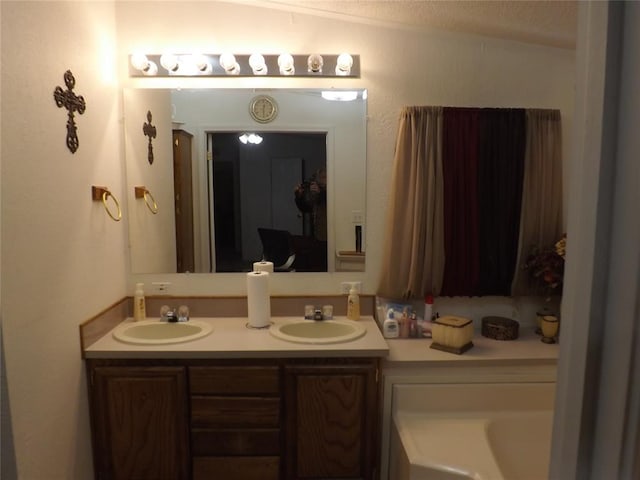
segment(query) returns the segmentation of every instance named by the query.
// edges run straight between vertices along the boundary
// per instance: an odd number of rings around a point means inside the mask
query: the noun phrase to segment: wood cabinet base
[[[311,479],[374,480],[377,473],[379,442],[377,358],[311,359],[216,360],[87,359],[95,473],[96,480],[179,480],[183,479],[232,480],[296,480]]]

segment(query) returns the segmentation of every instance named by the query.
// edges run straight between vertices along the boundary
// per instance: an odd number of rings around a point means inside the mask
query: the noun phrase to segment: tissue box
[[[473,337],[473,325],[472,320],[464,317],[448,316],[443,316],[434,320],[432,326],[432,341],[431,348],[457,354],[461,354],[473,347],[472,339]]]

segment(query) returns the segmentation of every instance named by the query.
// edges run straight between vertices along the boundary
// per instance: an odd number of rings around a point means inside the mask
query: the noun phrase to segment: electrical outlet
[[[355,224],[362,225],[363,223],[363,212],[359,210],[353,210],[352,213],[352,223]]]
[[[360,294],[362,289],[362,282],[358,281],[353,281],[355,282],[341,282],[341,293],[345,294],[349,294],[350,290],[353,286],[358,294]]]
[[[169,292],[171,286],[171,282],[152,282],[152,289],[153,293],[161,295],[167,295]]]

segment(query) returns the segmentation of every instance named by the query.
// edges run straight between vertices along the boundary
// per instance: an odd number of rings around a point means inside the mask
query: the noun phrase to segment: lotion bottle
[[[146,319],[146,303],[143,288],[144,283],[137,283],[135,292],[134,297],[134,321],[141,321]]]
[[[359,297],[356,289],[352,286],[349,292],[348,298],[347,311],[347,318],[354,320],[358,320],[360,317],[360,308]]]
[[[387,317],[383,324],[383,336],[386,338],[398,338],[399,334],[399,330],[398,323],[395,318],[395,315],[393,309],[389,309]]]

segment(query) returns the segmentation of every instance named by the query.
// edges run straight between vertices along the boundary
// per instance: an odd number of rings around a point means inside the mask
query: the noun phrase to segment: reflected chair
[[[274,263],[274,271],[294,271],[293,266],[296,256],[293,246],[293,239],[289,231],[264,228],[257,228],[262,243],[263,249],[262,259]]]

